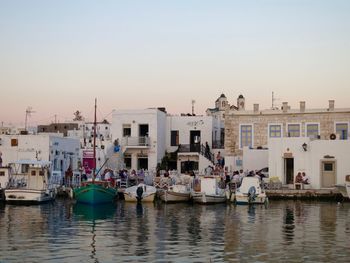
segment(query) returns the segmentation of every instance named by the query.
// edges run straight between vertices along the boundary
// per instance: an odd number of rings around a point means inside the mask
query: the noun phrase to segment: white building
[[[123,164],[121,168],[132,169],[140,169],[155,170],[165,153],[166,147],[166,134],[165,130],[166,126],[166,115],[165,110],[153,108],[152,109],[136,110],[114,110],[112,114],[112,127],[111,129],[112,139],[115,144],[120,146],[120,151],[115,151],[115,159],[120,161]]]
[[[124,168],[137,170],[142,169],[155,170],[167,152],[168,160],[167,167],[170,169],[176,169],[184,172],[194,170],[201,172],[210,164],[213,165],[205,156],[204,151],[204,146],[207,141],[213,154],[220,150],[218,149],[212,150],[212,142],[216,135],[215,131],[220,131],[220,120],[216,119],[212,116],[199,116],[185,115],[177,116],[167,115],[164,108],[158,109],[130,110],[114,110],[111,131],[113,141],[120,146],[120,152],[116,152],[114,156],[119,156],[120,163],[124,163]]]
[[[298,172],[304,172],[311,178],[311,187],[317,189],[334,187],[335,184],[341,184],[345,182],[345,175],[350,174],[350,141],[337,139],[333,140],[315,140],[305,137],[301,138],[274,138],[269,140],[269,171],[270,177],[277,176],[283,184],[293,184],[295,177]]]
[[[214,118],[215,122],[213,128],[213,132],[212,145],[214,149],[223,149],[224,147],[225,131],[225,123],[224,125],[225,117],[225,111],[227,106],[229,106],[228,100],[224,94],[221,94],[219,98],[215,101],[215,107],[213,108],[208,108],[206,111],[207,116],[211,116]]]
[[[197,170],[203,172],[207,166],[213,164],[205,156],[205,152],[204,148],[207,141],[212,153],[215,153],[212,151],[213,131],[219,124],[220,120],[215,119],[211,116],[167,116],[166,139],[166,148],[168,153],[178,151],[177,168],[179,170],[183,173],[193,170]]]
[[[111,124],[106,121],[102,122],[98,122],[96,125],[96,167],[98,168],[103,166],[114,169],[118,168],[116,162],[113,158],[113,150],[114,146],[110,130],[111,130]],[[92,165],[93,146],[94,130],[94,123],[81,121],[78,121],[78,129],[72,130],[67,131],[67,137],[72,138],[78,139],[80,142],[80,150],[81,162],[84,166],[84,162],[88,162],[91,169],[93,168]],[[86,161],[89,159],[91,161]]]
[[[79,140],[76,139],[63,137],[62,134],[50,134],[31,135],[0,135],[0,149],[2,160],[2,165],[6,166],[13,162],[26,159],[31,160],[51,161],[53,166],[52,169],[64,172],[67,170],[70,165],[73,170],[77,169],[78,165],[80,145]]]

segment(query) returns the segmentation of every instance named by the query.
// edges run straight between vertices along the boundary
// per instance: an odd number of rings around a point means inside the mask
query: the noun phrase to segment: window
[[[178,146],[179,144],[179,132],[178,130],[174,130],[172,131],[171,132],[171,146]]]
[[[274,125],[270,125],[269,128],[269,137],[272,138],[280,138],[281,136],[281,125],[272,124]]]
[[[288,124],[288,137],[300,137],[300,124]]]
[[[131,169],[131,162],[132,160],[131,155],[125,154],[124,157],[125,168],[127,169]]]
[[[324,163],[324,171],[333,171],[333,163]]]
[[[123,126],[123,137],[126,137],[131,136],[131,125],[126,124],[124,125]]]
[[[0,176],[5,176],[5,171],[0,171]]]
[[[338,138],[342,140],[347,140],[348,138],[348,124],[346,123],[337,123],[336,126],[336,135],[337,133],[340,137]]]
[[[12,147],[17,146],[18,146],[18,140],[16,139],[11,139],[11,145]]]
[[[306,137],[315,138],[319,135],[319,125],[317,124],[306,124]]]
[[[31,173],[32,176],[36,176],[36,171],[34,170],[32,170]]]
[[[240,148],[243,148],[245,146],[251,147],[252,145],[252,138],[253,133],[252,132],[253,128],[252,125],[241,125],[240,130],[240,136],[241,134],[240,141]]]
[[[21,173],[27,173],[29,169],[29,165],[27,164],[22,164],[21,167]]]
[[[39,173],[40,176],[44,176],[44,171],[42,170],[40,170]]]

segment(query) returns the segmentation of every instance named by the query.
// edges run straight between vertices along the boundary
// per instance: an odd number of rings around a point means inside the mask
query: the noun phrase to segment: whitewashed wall
[[[211,148],[213,125],[213,117],[209,116],[167,116],[166,139],[166,143],[167,151],[172,152],[176,150],[178,146],[171,146],[171,130],[179,130],[179,144],[190,144],[190,130],[197,130],[201,132],[200,140],[202,145],[207,141]]]
[[[118,139],[120,144],[122,143],[123,133],[123,124],[127,124],[131,125],[131,137],[139,137],[139,124],[148,124],[149,128],[149,132],[150,146],[149,148],[142,149],[142,151],[147,152],[148,158],[148,166],[150,170],[154,170],[161,159],[164,155],[165,151],[165,135],[163,135],[165,128],[165,124],[166,114],[162,112],[157,109],[146,109],[142,110],[117,110],[113,111],[112,118],[111,133],[112,137],[112,141]],[[132,169],[137,169],[137,151],[132,151]]]
[[[259,170],[263,168],[268,167],[269,162],[268,155],[268,150],[266,149],[249,149],[248,147],[244,147],[243,150],[243,169],[244,171]]]
[[[60,134],[54,133],[56,134],[23,135],[4,135],[0,136],[1,140],[0,150],[2,154],[3,164],[4,165],[23,159],[36,160],[51,161],[53,165],[56,163],[58,167],[53,167],[53,169],[64,171],[68,168],[71,162],[73,170],[77,169],[78,161],[80,158],[80,144],[79,139],[70,138],[64,137]],[[18,146],[11,146],[11,139],[18,139]]]
[[[317,189],[321,187],[321,161],[326,159],[323,157],[327,155],[335,157],[329,160],[336,160],[337,164],[336,171],[336,183],[340,184],[345,182],[345,175],[350,173],[350,140],[315,140],[311,141],[307,138],[278,138],[278,139],[269,139],[269,170],[270,176],[278,176],[283,183],[284,181],[284,163],[283,154],[288,152],[293,154],[294,162],[294,176],[299,172],[305,172],[310,178],[312,187]],[[307,151],[303,151],[302,144],[307,143]]]

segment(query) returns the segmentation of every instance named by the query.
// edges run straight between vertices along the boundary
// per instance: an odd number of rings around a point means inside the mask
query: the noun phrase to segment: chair
[[[303,190],[304,188],[304,184],[302,183],[294,183],[294,189],[299,190]]]
[[[127,179],[125,178],[119,178],[121,179],[117,179],[117,185],[119,183],[120,188],[127,188]]]
[[[161,179],[160,182],[160,187],[163,189],[168,189],[170,187],[171,183],[171,178],[167,177],[165,177]]]
[[[159,177],[155,177],[153,180],[153,186],[157,188],[161,188],[161,178]]]

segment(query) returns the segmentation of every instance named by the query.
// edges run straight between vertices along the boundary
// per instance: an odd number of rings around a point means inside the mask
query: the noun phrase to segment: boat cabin
[[[49,182],[49,168],[50,162],[38,161],[20,161],[13,164],[13,168],[11,176],[11,183],[10,188],[16,188],[39,189],[46,189]]]
[[[10,176],[10,171],[11,171],[10,167],[0,167],[0,189],[3,189],[7,187],[9,182]]]

